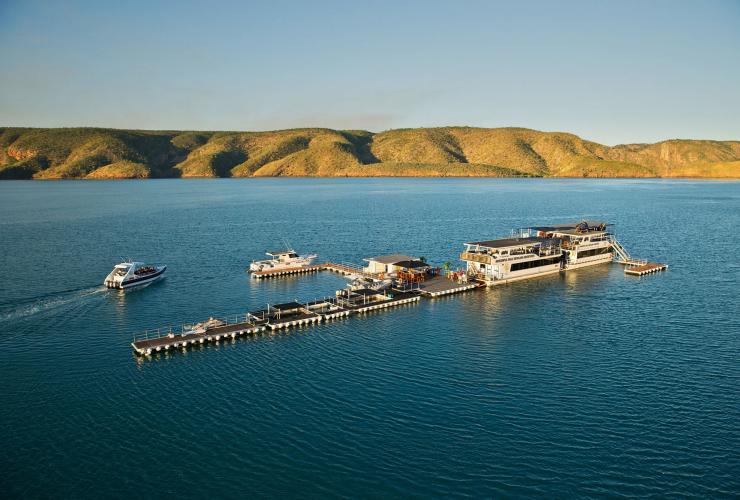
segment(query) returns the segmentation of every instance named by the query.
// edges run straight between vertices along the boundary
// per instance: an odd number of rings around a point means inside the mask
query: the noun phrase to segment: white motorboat
[[[107,288],[116,289],[125,289],[150,283],[162,277],[167,267],[166,265],[148,265],[141,262],[123,262],[115,266],[105,279],[104,283]]]
[[[317,257],[317,254],[302,256],[291,249],[275,252],[269,252],[265,253],[272,258],[268,260],[254,261],[250,264],[249,271],[253,272],[274,271],[290,269],[298,269],[304,267],[310,266]]]
[[[380,292],[391,288],[393,281],[387,278],[382,280],[364,277],[353,278],[348,287],[351,290],[369,289]]]
[[[189,329],[182,334],[183,336],[204,333],[207,331],[217,327],[223,326],[227,323],[212,317],[208,320],[194,325],[191,325]]]

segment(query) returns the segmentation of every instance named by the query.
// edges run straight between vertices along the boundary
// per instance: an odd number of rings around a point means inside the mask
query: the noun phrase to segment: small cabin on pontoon
[[[400,272],[424,273],[430,270],[430,266],[420,259],[400,254],[387,255],[372,257],[363,260],[369,264],[362,270],[367,273],[378,274],[390,274]]]

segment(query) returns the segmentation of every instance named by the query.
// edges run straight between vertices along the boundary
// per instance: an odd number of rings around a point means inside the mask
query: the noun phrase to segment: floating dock
[[[262,279],[313,273],[323,271],[330,271],[345,275],[356,275],[373,278],[374,274],[365,272],[361,267],[348,264],[330,263],[323,264],[280,269],[275,270],[255,271],[250,272],[253,278],[258,279]]]
[[[419,284],[419,292],[423,295],[430,298],[460,293],[466,291],[476,289],[485,285],[474,281],[468,281],[460,282],[447,277],[438,275],[424,281]]]
[[[223,325],[199,332],[194,332],[191,325],[182,325],[178,331],[170,327],[147,331],[142,334],[135,336],[132,346],[138,355],[150,355],[155,352],[166,351],[171,349],[184,348],[208,342],[217,342],[230,338],[234,339],[238,336],[255,334],[259,332],[263,332],[267,329],[266,322],[254,319],[248,315],[233,318],[231,322],[222,319]]]
[[[332,299],[334,303],[346,310],[355,313],[362,313],[420,301],[420,297],[417,291],[398,291],[394,290],[382,291],[371,289],[360,289],[358,290],[342,290],[338,293],[336,298]]]
[[[577,224],[524,228],[510,238],[469,242],[460,257],[467,265],[467,269],[450,272],[450,263],[445,264],[446,272],[428,265],[424,258],[399,254],[385,255],[362,259],[369,264],[365,267],[343,263],[326,263],[250,272],[257,279],[306,274],[327,270],[351,277],[353,283],[347,288],[338,291],[331,297],[305,302],[297,301],[269,305],[264,309],[247,313],[229,320],[218,318],[195,324],[149,331],[135,336],[131,345],[137,355],[146,356],[159,352],[269,331],[316,325],[328,321],[419,302],[423,298],[435,298],[464,292],[495,284],[501,284],[613,261],[625,265],[624,273],[641,276],[666,270],[667,264],[653,263],[633,258],[606,228],[606,223],[583,221]],[[288,257],[299,257],[293,251],[288,250]],[[316,257],[312,255],[303,262],[310,262]],[[274,256],[284,253],[267,253]]]
[[[624,272],[630,275],[641,276],[667,270],[668,266],[667,264],[645,262],[632,265],[628,264],[628,267],[625,267]]]
[[[257,279],[261,279],[285,276],[318,272],[325,269],[325,265],[314,265],[310,266],[305,266],[290,268],[285,268],[277,270],[259,271],[251,271],[251,276]]]
[[[264,309],[247,313],[230,319],[212,318],[208,321],[221,323],[203,331],[197,330],[200,324],[190,325],[183,325],[177,328],[168,327],[155,330],[150,330],[135,336],[131,345],[138,356],[150,356],[158,352],[174,350],[207,343],[215,343],[240,336],[257,334],[266,331],[285,330],[296,327],[317,325],[322,322],[346,318],[351,316],[408,304],[419,303],[422,294],[421,290],[388,290],[382,291],[370,289],[352,290],[339,290],[335,297],[319,299],[305,303],[296,301],[268,306]],[[448,290],[447,293],[455,293],[469,287]]]

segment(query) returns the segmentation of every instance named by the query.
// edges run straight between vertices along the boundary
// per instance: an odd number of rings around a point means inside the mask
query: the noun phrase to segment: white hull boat
[[[167,266],[163,265],[147,265],[141,262],[124,262],[115,266],[105,279],[104,284],[107,288],[114,289],[127,289],[144,285],[149,284],[161,278],[166,270]]]
[[[268,260],[254,261],[250,264],[249,271],[256,272],[277,271],[291,269],[298,269],[310,266],[318,256],[315,254],[300,256],[293,249],[279,252],[267,252],[266,254],[272,258]]]

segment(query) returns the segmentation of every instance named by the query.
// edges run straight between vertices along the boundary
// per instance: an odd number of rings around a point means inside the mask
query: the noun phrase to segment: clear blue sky
[[[516,126],[572,132],[603,143],[648,142],[671,138],[740,139],[740,1],[599,1],[567,2],[421,1],[187,2],[103,2],[0,0],[0,126],[92,126],[156,129],[253,130],[314,126],[383,130],[391,128],[441,125]]]

